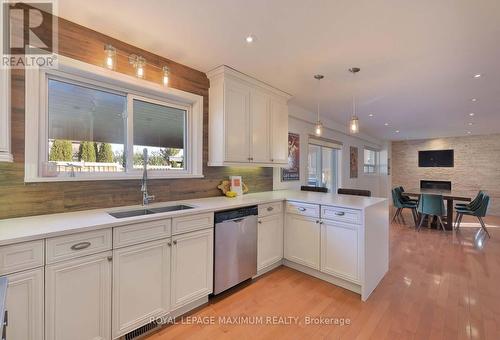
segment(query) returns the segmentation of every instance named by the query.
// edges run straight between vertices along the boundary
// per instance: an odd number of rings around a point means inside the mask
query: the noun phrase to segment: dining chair
[[[442,218],[446,213],[443,199],[443,195],[426,194],[422,194],[420,197],[419,202],[417,207],[417,211],[420,215],[420,221],[417,228],[417,231],[420,231],[422,225],[426,217],[427,216],[431,217],[436,216],[441,227],[444,231],[446,230],[443,223]]]
[[[465,207],[470,209],[474,207],[475,206],[477,207],[480,203],[484,194],[484,192],[483,191],[479,191],[475,198],[470,202],[468,203],[458,203],[454,206],[457,208],[461,208]]]
[[[489,238],[491,237],[482,218],[486,216],[490,198],[487,194],[484,194],[479,205],[478,205],[476,209],[458,208],[456,210],[458,217],[456,226],[456,230],[458,230],[460,226],[462,219],[464,215],[473,216],[477,217],[480,223],[482,229],[485,231]]]
[[[398,188],[400,192],[402,200],[405,202],[411,202],[418,203],[418,199],[414,199],[410,198],[410,196],[404,194],[404,188],[403,186],[399,186]]]
[[[392,190],[392,192],[393,204],[396,209],[397,207],[397,209],[392,220],[393,223],[399,215],[400,216],[404,219],[402,213],[405,208],[409,209],[411,210],[415,225],[416,227],[417,221],[417,203],[415,202],[406,202],[402,200],[401,195],[401,194],[398,187],[397,187]]]

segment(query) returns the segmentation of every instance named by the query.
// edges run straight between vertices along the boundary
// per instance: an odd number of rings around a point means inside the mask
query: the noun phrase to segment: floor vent
[[[149,333],[158,327],[158,322],[154,321],[126,334],[123,338],[125,340],[134,340],[139,338]]]

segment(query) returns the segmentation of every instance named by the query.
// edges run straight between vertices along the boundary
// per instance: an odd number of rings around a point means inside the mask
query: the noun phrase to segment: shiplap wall
[[[406,188],[414,188],[419,187],[421,179],[428,180],[440,180],[451,181],[453,190],[465,193],[473,197],[479,189],[486,191],[491,198],[488,214],[500,216],[500,134],[495,135],[473,136],[434,139],[428,140],[399,141],[392,143],[392,187],[402,185]],[[442,149],[454,149],[454,168],[418,168],[418,150],[439,150]]]
[[[6,218],[128,205],[141,204],[140,180],[43,183],[24,184],[24,109],[25,103],[24,70],[13,70],[11,90],[12,106],[12,149],[15,163],[0,163],[0,219]],[[222,179],[226,179],[230,175],[242,175],[251,192],[272,190],[273,172],[271,168],[249,168],[207,167],[208,151],[208,95],[209,81],[204,73],[143,50],[63,19],[59,19],[59,54],[97,65],[103,65],[104,55],[103,44],[111,44],[126,55],[133,53],[144,56],[149,63],[159,66],[168,65],[170,69],[170,86],[182,90],[204,96],[203,157],[205,179],[151,180],[149,188],[152,194],[156,196],[156,201],[168,201],[221,195],[217,186]],[[131,75],[135,74],[134,69],[129,65],[126,57],[119,57],[116,71]],[[158,68],[146,67],[146,79],[160,83],[162,78]]]

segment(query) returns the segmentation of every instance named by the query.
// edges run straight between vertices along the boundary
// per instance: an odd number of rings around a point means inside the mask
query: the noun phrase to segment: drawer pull
[[[174,240],[173,243],[175,246],[177,244],[177,240]]]
[[[268,208],[267,206],[267,211],[271,212],[272,211],[275,209],[271,206],[269,206]]]
[[[258,224],[262,224],[262,220],[258,220]]]
[[[302,207],[298,207],[298,210],[303,212],[307,210],[306,208]]]
[[[335,215],[338,216],[343,216],[346,214],[343,212],[335,212]]]
[[[85,249],[91,246],[91,243],[89,242],[81,242],[76,244],[75,243],[72,247],[71,245],[71,250],[75,250],[76,251]]]

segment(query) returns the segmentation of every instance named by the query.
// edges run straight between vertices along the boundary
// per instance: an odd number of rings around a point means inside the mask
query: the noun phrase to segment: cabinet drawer
[[[205,213],[203,214],[191,215],[187,216],[172,218],[172,235],[175,235],[187,232],[209,228],[213,228],[214,224],[214,213]]]
[[[339,207],[329,206],[321,206],[321,215],[322,219],[326,219],[334,221],[338,221],[346,223],[361,224],[361,211],[353,209]]]
[[[0,275],[3,275],[39,267],[44,265],[43,248],[44,240],[38,240],[36,241],[26,242],[3,246],[0,247]]]
[[[320,209],[319,205],[297,202],[289,201],[285,204],[287,205],[286,210],[289,213],[298,214],[300,215],[314,217],[319,218],[320,214]]]
[[[154,221],[129,225],[121,227],[117,227],[113,229],[113,248],[118,248],[148,241],[156,240],[169,237],[171,236],[171,231],[172,219],[163,219],[165,220]]]
[[[282,213],[283,202],[276,202],[272,203],[262,204],[258,206],[258,215],[259,217],[263,217],[280,213]]]
[[[109,250],[112,248],[112,233],[111,229],[101,230],[74,234],[70,235],[51,238],[46,240],[46,260],[47,264],[54,263],[60,261],[92,254]]]

